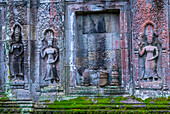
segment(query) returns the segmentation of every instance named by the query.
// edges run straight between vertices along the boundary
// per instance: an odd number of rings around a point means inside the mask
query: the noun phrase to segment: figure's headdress
[[[147,25],[151,25],[153,28],[154,34],[156,34],[157,36],[158,32],[157,34],[156,24],[154,22],[150,21],[146,21],[142,26],[141,36],[140,37],[144,36],[146,27]]]
[[[53,33],[52,31],[47,31],[46,36],[47,40],[49,41],[53,41],[54,38]]]
[[[16,26],[14,31],[14,35],[15,34],[19,35],[20,34],[20,30],[19,26]]]

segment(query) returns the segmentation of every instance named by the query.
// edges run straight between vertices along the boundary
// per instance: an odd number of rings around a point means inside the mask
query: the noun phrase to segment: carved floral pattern
[[[27,15],[27,1],[23,0],[24,1],[11,1],[8,3],[9,7],[9,11],[8,9],[9,15],[9,21],[12,26],[15,22],[18,22],[22,25],[26,25],[27,23],[27,17],[26,19]]]
[[[137,46],[141,41],[142,40],[141,36],[143,32],[143,23],[144,25],[146,21],[151,21],[156,24],[156,30],[155,32],[157,33],[159,42],[162,44],[163,48],[167,48],[166,47],[168,40],[168,24],[166,17],[168,16],[166,12],[166,1],[164,0],[138,0],[137,4],[134,6],[136,6],[134,11],[135,11],[133,19],[134,19],[133,28],[134,28],[133,32],[134,44],[136,48],[139,46]]]
[[[48,28],[50,28],[54,29],[55,35],[56,36],[53,36],[57,38],[61,36],[61,34],[64,30],[64,24],[63,20],[64,22],[63,16],[64,14],[63,3],[43,3],[45,4],[40,4],[38,11],[38,35],[40,36],[39,39],[42,39],[42,31]]]

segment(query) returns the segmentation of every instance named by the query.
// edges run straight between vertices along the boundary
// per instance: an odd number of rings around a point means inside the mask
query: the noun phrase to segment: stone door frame
[[[131,39],[131,34],[129,31],[128,24],[127,26],[128,20],[126,19],[130,17],[127,16],[131,14],[125,10],[125,7],[127,7],[127,2],[109,2],[101,3],[103,2],[85,3],[79,3],[79,4],[72,2],[68,2],[66,5],[66,29],[65,31],[66,35],[66,39],[65,43],[66,47],[66,71],[66,94],[69,94],[70,87],[76,87],[76,77],[77,73],[76,64],[76,12],[93,12],[109,10],[119,10],[120,12],[120,27],[121,47],[121,67],[122,71],[121,87],[122,87],[126,90],[129,90],[131,84],[129,83],[130,81],[129,62],[129,46],[128,42],[131,41],[127,39]]]

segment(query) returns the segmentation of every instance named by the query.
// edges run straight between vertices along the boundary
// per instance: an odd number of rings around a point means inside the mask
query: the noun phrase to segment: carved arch
[[[42,38],[40,39],[41,41],[45,40],[45,35],[47,31],[52,31],[53,32],[54,40],[55,38],[55,32],[53,31],[56,31],[52,28],[48,28],[46,29],[42,32],[43,34],[42,33]]]
[[[154,34],[157,35],[158,35],[156,27],[156,24],[154,22],[150,21],[146,21],[142,26],[142,30],[140,36],[141,39],[144,35],[145,33],[145,27],[150,24],[151,25],[154,27]]]
[[[19,26],[21,29],[21,33],[22,39],[20,40],[24,39],[25,41],[23,30],[23,28],[21,24],[17,22],[15,22],[11,28],[11,35],[10,35],[12,39],[12,35],[14,34],[14,30],[16,26]]]

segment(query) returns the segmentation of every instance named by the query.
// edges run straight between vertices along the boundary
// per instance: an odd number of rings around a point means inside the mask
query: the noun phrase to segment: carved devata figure
[[[12,42],[11,42],[9,47],[9,51],[11,55],[11,63],[12,61],[11,70],[11,80],[13,81],[18,80],[22,80],[23,82],[24,78],[22,69],[23,59],[24,46],[22,42],[21,28],[20,25],[15,25],[13,28],[12,38]]]
[[[43,47],[43,49],[41,51],[41,57],[43,58],[47,57],[46,66],[46,73],[44,79],[46,81],[51,81],[51,83],[58,82],[59,80],[58,71],[57,73],[56,63],[58,59],[58,48],[54,48],[53,46],[54,32],[51,30],[47,30],[45,33],[45,38],[47,42],[48,47],[47,45],[47,47]]]
[[[158,40],[153,41],[154,35],[154,27],[153,25],[149,23],[149,24],[146,25],[145,28],[144,34],[147,40],[147,46],[143,41],[139,46],[139,54],[142,58],[145,54],[146,56],[144,66],[144,71],[142,75],[141,79],[148,80],[157,80],[161,78],[158,76],[157,69],[157,59],[159,55],[158,48],[155,43],[155,41],[156,41]],[[144,44],[144,48],[143,46]]]

